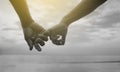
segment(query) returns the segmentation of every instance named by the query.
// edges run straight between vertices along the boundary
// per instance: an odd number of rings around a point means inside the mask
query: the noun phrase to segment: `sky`
[[[120,55],[120,19],[120,8],[119,10],[120,4],[120,0],[109,0],[98,8],[93,12],[87,16],[71,24],[69,28],[67,36],[66,43],[64,46],[57,46],[51,43],[51,41],[48,41],[44,47],[42,47],[43,51],[41,52],[37,52],[35,49],[31,52],[28,47],[24,39],[22,30],[19,19],[17,15],[9,1],[10,0],[1,0],[0,5],[0,55],[5,54],[31,54],[54,55],[58,54],[59,55]],[[48,29],[55,25],[57,25],[62,18],[64,16],[76,6],[80,1],[81,0],[27,0],[27,2],[31,15],[36,22],[41,25],[46,29]]]

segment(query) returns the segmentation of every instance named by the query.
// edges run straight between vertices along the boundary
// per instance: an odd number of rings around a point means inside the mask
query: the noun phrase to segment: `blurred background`
[[[120,50],[120,19],[120,4],[120,0],[109,0],[98,8],[93,12],[87,16],[73,23],[69,28],[69,30],[67,35],[66,44],[63,46],[57,46],[52,44],[51,41],[47,42],[45,46],[43,47],[42,48],[43,52],[37,52],[35,49],[31,52],[28,47],[27,44],[24,39],[22,30],[19,19],[17,15],[9,1],[10,0],[1,0],[0,5],[0,62],[0,71],[3,72],[55,72],[105,72],[118,72],[120,71],[119,67],[120,67],[119,63],[111,64],[78,64],[84,61],[102,61],[115,60],[113,61],[120,60]],[[27,0],[27,4],[28,4],[31,15],[35,21],[41,25],[46,29],[48,29],[55,25],[57,25],[62,18],[64,16],[76,6],[82,0]],[[76,62],[78,62],[77,66]],[[37,68],[37,71],[33,71],[36,70]]]

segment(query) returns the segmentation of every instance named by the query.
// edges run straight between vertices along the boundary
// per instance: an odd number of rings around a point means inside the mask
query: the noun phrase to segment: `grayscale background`
[[[19,19],[12,6],[9,1],[10,0],[1,0],[0,3],[0,72],[120,72],[120,62],[119,64],[120,58],[120,0],[109,0],[98,8],[93,12],[87,16],[73,23],[69,28],[68,34],[67,35],[66,44],[63,46],[59,46],[53,45],[50,41],[46,43],[46,46],[42,47],[43,52],[38,52],[34,49],[33,51],[29,51],[29,49],[24,39],[22,30]],[[27,1],[31,15],[35,21],[41,25],[46,29],[48,29],[55,25],[59,23],[63,16],[65,15],[75,7],[80,1],[81,0],[27,0]]]

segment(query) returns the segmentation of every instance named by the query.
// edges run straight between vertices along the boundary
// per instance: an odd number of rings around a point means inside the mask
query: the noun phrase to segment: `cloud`
[[[112,13],[103,17],[100,17],[101,21],[100,22],[96,22],[96,23],[99,27],[106,28],[113,27],[117,24],[119,23],[120,25],[120,19],[119,21],[120,17],[120,12],[114,12],[116,13]]]
[[[120,31],[119,26],[120,28],[120,20],[119,22],[120,17],[119,8],[120,6],[118,1],[120,1],[120,0],[110,0],[96,10],[93,13],[79,21],[75,23],[69,27],[68,35],[67,36],[66,45],[62,46],[54,46],[53,44],[49,44],[45,47],[43,52],[48,53],[71,54],[85,54],[85,53],[89,54],[93,52],[93,54],[96,54],[97,52],[100,54],[105,53],[110,54],[110,51],[113,55],[113,52],[117,52],[117,54],[120,49],[119,48],[119,42],[120,34],[119,36]],[[2,15],[0,19],[0,28],[1,26],[0,33],[1,33],[0,38],[0,53],[8,53],[10,54],[19,52],[19,54],[26,53],[26,51],[29,51],[26,43],[23,37],[22,30],[23,29],[19,29],[17,25],[21,25],[18,22],[17,16],[14,14],[16,14],[12,8],[8,7],[9,5],[5,3],[5,4],[6,5],[2,4],[3,9],[2,7],[0,10],[2,14]],[[44,1],[46,0],[27,0],[29,1],[31,13],[36,22],[41,23],[39,24],[44,24],[43,26],[47,27],[52,26],[58,23],[62,17],[70,11],[79,1],[80,0],[74,1],[76,0],[66,0],[62,1],[58,0],[58,5],[53,2],[52,4],[48,4],[45,2]],[[103,43],[105,42],[110,42],[108,43]],[[119,40],[114,40],[117,39]],[[115,48],[116,50],[113,49]],[[5,0],[1,0],[3,1]],[[105,48],[105,52],[104,50]]]

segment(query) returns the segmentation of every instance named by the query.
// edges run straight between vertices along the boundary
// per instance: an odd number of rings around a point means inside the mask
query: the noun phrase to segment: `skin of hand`
[[[61,22],[62,23],[60,23],[57,25],[49,29],[45,32],[47,36],[47,33],[50,38],[50,40],[51,40],[53,44],[58,45],[64,45],[65,43],[67,33],[68,27],[67,25]],[[45,35],[45,34],[44,33],[44,35]]]
[[[45,31],[46,34],[46,31],[48,35],[53,43],[57,45],[64,45],[65,43],[66,36],[68,27],[68,25],[77,20],[85,16],[90,13],[100,5],[107,0],[85,0],[82,2],[74,9],[67,15],[66,14],[65,18],[63,18],[66,22],[67,23],[62,22],[52,28],[47,31],[44,30],[44,28],[43,28],[37,24],[38,23],[33,22],[32,17],[30,15],[26,2],[26,0],[10,0],[10,1],[18,15],[21,21],[23,29],[25,39],[28,44],[30,48],[31,51],[33,49],[33,45],[38,51],[41,51],[41,49],[39,45],[43,46],[45,44],[44,41],[47,41],[47,37],[43,32]],[[87,7],[86,5],[86,1],[88,5]],[[96,4],[95,5],[95,6],[92,5]],[[101,2],[98,2],[99,1]],[[85,11],[86,10],[88,11]]]
[[[11,3],[17,14],[18,15],[21,22],[22,27],[23,29],[24,37],[26,41],[27,42],[30,49],[31,50],[32,50],[34,46],[38,51],[41,51],[40,45],[43,46],[45,45],[44,41],[47,41],[47,37],[43,36],[42,33],[46,30],[39,25],[40,24],[35,23],[30,14],[28,6],[26,0],[10,0]],[[39,39],[38,37],[39,35]]]
[[[36,23],[34,22],[32,22],[29,26],[24,28],[23,26],[24,37],[31,51],[32,50],[34,46],[36,49],[36,50],[41,51],[41,49],[40,45],[43,46],[45,45],[45,42],[43,42],[48,40],[48,38],[42,34],[45,30],[45,29]],[[39,37],[38,38],[38,36],[39,36]]]
[[[108,0],[82,0],[73,10],[72,8],[72,12],[71,10],[67,15],[63,17],[62,21],[57,25],[48,30],[48,33],[50,38],[53,43],[53,44],[60,45],[64,45],[65,43],[66,36],[67,32],[68,26],[72,23],[89,14],[95,10],[95,9],[101,5],[106,1]]]

